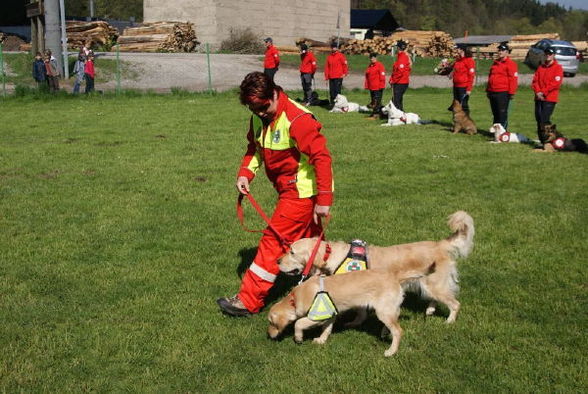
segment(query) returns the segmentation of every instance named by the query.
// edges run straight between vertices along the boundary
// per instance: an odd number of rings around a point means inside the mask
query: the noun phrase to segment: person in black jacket
[[[46,78],[46,74],[45,65],[41,53],[37,51],[33,64],[32,71],[32,75],[39,87],[44,86]]]

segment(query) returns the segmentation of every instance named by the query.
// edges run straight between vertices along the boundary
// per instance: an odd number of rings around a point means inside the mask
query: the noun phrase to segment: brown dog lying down
[[[557,130],[557,126],[554,124],[541,124],[541,131],[545,142],[543,150],[547,152],[564,151],[577,151],[583,153],[588,153],[588,146],[583,139],[569,139]]]
[[[423,271],[435,263],[435,272],[418,280],[402,285],[407,290],[419,290],[427,298],[432,300],[425,314],[432,315],[436,308],[435,300],[445,304],[451,310],[446,323],[451,323],[455,321],[461,304],[456,300],[456,294],[458,290],[456,259],[460,257],[467,257],[473,248],[473,240],[475,231],[473,220],[470,215],[463,211],[457,211],[448,217],[448,224],[453,234],[441,241],[425,241],[385,247],[368,245],[367,250],[369,270],[414,270]],[[323,273],[330,276],[335,272],[350,250],[349,243],[339,241],[331,242],[322,241],[317,254],[313,262],[312,274]],[[317,238],[304,238],[293,243],[289,252],[279,259],[280,271],[290,275],[297,275],[301,273],[306,265]],[[324,262],[327,244],[331,245],[331,253]],[[365,313],[359,316],[353,324],[358,324],[365,317]]]
[[[373,270],[366,270],[324,277],[324,290],[328,293],[338,312],[344,312],[351,309],[359,309],[373,308],[378,318],[392,332],[392,342],[390,348],[385,351],[384,356],[391,356],[397,352],[402,334],[398,319],[404,294],[400,282],[416,279],[435,270],[434,264],[424,270],[415,270],[394,272],[390,271],[384,273]],[[296,287],[285,297],[271,307],[268,316],[269,323],[268,334],[270,338],[277,339],[286,327],[295,322],[294,340],[298,343],[303,342],[303,331],[319,325],[325,326],[320,336],[314,339],[315,343],[324,344],[332,331],[335,317],[320,321],[315,321],[307,317],[315,296],[320,289],[319,282],[320,276],[314,276]]]
[[[464,111],[459,101],[454,100],[452,105],[453,119],[453,134],[459,133],[462,129],[469,135],[473,135],[477,133],[477,128],[475,124],[468,114]]]

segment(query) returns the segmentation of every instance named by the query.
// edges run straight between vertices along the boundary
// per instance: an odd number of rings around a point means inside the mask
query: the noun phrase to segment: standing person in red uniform
[[[339,50],[336,42],[331,42],[331,53],[327,56],[324,69],[325,80],[329,81],[330,103],[333,107],[337,95],[341,93],[343,78],[348,75],[348,65],[346,57]]]
[[[303,43],[300,45],[300,49],[301,63],[299,69],[301,76],[302,90],[303,88],[304,96],[303,103],[307,106],[311,104],[312,90],[312,83],[317,67],[316,59],[313,53],[309,50],[307,45]]]
[[[464,111],[469,115],[469,98],[474,85],[475,73],[475,62],[472,56],[471,50],[467,46],[457,45],[456,50],[457,55],[455,61],[452,66],[453,76],[453,99],[459,101]],[[452,105],[447,109],[452,110]]]
[[[264,73],[270,77],[273,82],[275,75],[278,70],[280,61],[278,49],[273,45],[273,41],[271,37],[266,37],[264,41],[266,48],[265,56],[264,61]]]
[[[493,124],[500,123],[506,130],[508,125],[508,111],[509,105],[515,94],[518,86],[518,66],[509,56],[509,48],[505,42],[498,45],[498,58],[494,60],[489,73],[487,85],[487,95],[489,99],[493,116]]]
[[[396,46],[398,50],[397,59],[393,65],[391,76],[389,82],[393,91],[393,102],[395,107],[403,111],[403,96],[407,89],[409,84],[410,74],[412,62],[406,52],[408,45],[404,40],[398,40]]]
[[[546,138],[542,133],[541,125],[551,123],[550,118],[558,101],[559,90],[563,81],[563,68],[555,59],[555,52],[552,47],[547,47],[544,51],[546,57],[545,62],[538,67],[534,75],[533,80],[531,85],[535,95],[535,117],[537,124],[537,132],[540,142],[544,145]]]
[[[382,99],[383,91],[386,85],[385,69],[384,65],[377,60],[377,53],[371,53],[369,58],[370,62],[365,73],[365,77],[364,88],[369,90],[370,93],[372,113],[371,117],[375,118],[379,117],[382,105]]]
[[[279,195],[275,210],[270,220],[272,227],[290,242],[306,237],[318,236],[321,232],[320,217],[325,217],[329,214],[333,199],[333,180],[330,154],[326,145],[326,139],[320,132],[322,126],[306,108],[294,102],[265,73],[253,72],[245,77],[240,86],[240,101],[250,109],[253,114],[249,120],[248,146],[239,170],[236,186],[240,194],[249,194],[250,185],[259,167],[263,164],[266,174]],[[287,251],[287,246],[282,243],[276,233],[269,226],[264,230],[255,258],[243,277],[238,294],[233,297],[224,297],[216,300],[222,311],[233,316],[246,316],[258,312],[264,305],[264,299],[273,285],[280,270],[276,260]]]
[[[85,88],[85,93],[90,93],[94,91],[95,70],[94,63],[94,55],[91,51],[84,66],[84,73],[86,85]]]

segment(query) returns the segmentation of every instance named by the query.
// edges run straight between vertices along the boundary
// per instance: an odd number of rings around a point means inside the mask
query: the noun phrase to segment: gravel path
[[[120,53],[121,60],[128,62],[140,73],[136,80],[124,80],[120,82],[123,88],[142,89],[152,89],[156,91],[168,91],[172,88],[176,87],[192,91],[208,90],[207,56],[203,54],[184,53],[178,54],[156,53]],[[211,70],[211,80],[213,89],[221,91],[238,87],[242,79],[248,72],[262,69],[261,55],[245,55],[211,54],[210,58]],[[276,75],[276,82],[285,89],[299,90],[301,87],[298,69],[291,67],[282,67]],[[412,76],[410,87],[417,88],[425,86],[434,87],[452,87],[451,82],[447,77],[434,75]],[[350,74],[345,80],[344,84],[346,88],[363,88],[363,71]],[[573,78],[565,78],[564,83],[576,86],[588,80],[588,75],[579,75]],[[520,74],[520,85],[530,85],[532,78],[532,74]],[[325,89],[327,85],[322,78],[322,74],[317,74],[316,88]],[[115,88],[115,81],[104,84],[100,84],[99,89],[111,89]],[[487,77],[483,76],[478,78],[477,85],[485,85]],[[112,53],[103,53],[102,57],[114,59],[116,55]]]

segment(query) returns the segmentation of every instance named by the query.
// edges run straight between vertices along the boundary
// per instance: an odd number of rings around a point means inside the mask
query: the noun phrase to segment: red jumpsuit
[[[326,146],[326,139],[320,132],[322,126],[307,109],[289,99],[285,93],[279,92],[277,111],[273,121],[267,127],[256,114],[251,117],[249,131],[247,135],[248,147],[237,176],[246,176],[251,183],[258,168],[263,164],[267,175],[279,195],[276,208],[270,220],[273,227],[285,238],[292,242],[301,238],[320,235],[321,227],[313,222],[314,205],[331,206],[333,198],[333,180],[330,154]],[[287,251],[287,246],[281,243],[276,234],[270,229],[266,228],[259,243],[258,250],[253,262],[243,277],[238,297],[250,312],[256,313],[263,307],[265,298],[273,285],[279,270],[277,259]]]

